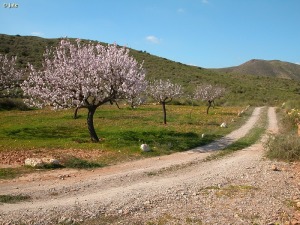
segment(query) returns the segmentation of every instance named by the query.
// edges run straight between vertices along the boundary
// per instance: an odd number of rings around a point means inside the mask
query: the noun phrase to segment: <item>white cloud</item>
[[[41,32],[31,32],[31,35],[36,36],[42,36],[45,35]]]
[[[156,37],[152,35],[148,36],[146,38],[147,41],[155,44],[159,44],[160,42],[160,40]]]
[[[207,0],[202,0],[203,5],[204,4],[208,4],[210,2]]]
[[[296,62],[296,64],[300,65],[300,62]]]

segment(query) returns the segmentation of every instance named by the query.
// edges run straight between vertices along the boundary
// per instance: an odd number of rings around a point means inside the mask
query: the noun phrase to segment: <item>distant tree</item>
[[[130,88],[134,86],[144,85],[145,79],[145,73],[142,66],[133,57],[129,56],[129,50],[124,47],[121,48],[116,45],[103,46],[103,45],[90,43],[84,44],[79,40],[72,44],[68,39],[63,39],[57,48],[47,49],[44,55],[43,69],[38,71],[30,65],[30,74],[27,80],[22,84],[22,88],[25,94],[29,97],[25,102],[32,106],[41,107],[49,105],[56,109],[69,108],[73,107],[78,108],[88,108],[87,124],[92,142],[98,142],[99,140],[94,128],[93,119],[94,114],[97,108],[107,102],[113,102],[117,99],[126,99]]]
[[[140,96],[136,96],[138,97],[130,98],[126,99],[126,102],[130,105],[131,109],[134,109],[140,105],[142,105],[144,103],[144,99]]]
[[[212,105],[213,104],[214,104],[215,99],[219,98],[223,96],[225,92],[225,89],[221,87],[215,86],[213,86],[209,84],[205,84],[203,85],[197,86],[194,93],[194,98],[197,99],[198,99],[209,102],[208,103],[207,114],[209,113],[209,110]]]
[[[148,88],[148,92],[151,97],[162,105],[163,109],[163,114],[164,124],[168,123],[167,122],[166,115],[166,103],[170,103],[173,99],[182,95],[182,89],[181,85],[171,83],[171,81],[169,80],[157,80],[149,84]]]
[[[16,66],[16,57],[13,57],[10,59],[5,55],[0,54],[0,97],[8,97],[12,96],[18,87],[19,87],[22,76],[22,71],[17,69]]]
[[[136,83],[129,87],[128,86],[126,101],[130,106],[132,109],[137,107],[145,102],[145,96],[142,96],[142,93],[146,93],[147,89],[148,81],[147,83],[146,81],[141,84]]]

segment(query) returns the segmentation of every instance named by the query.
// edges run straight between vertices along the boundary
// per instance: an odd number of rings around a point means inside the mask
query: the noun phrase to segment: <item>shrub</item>
[[[94,168],[103,167],[103,165],[99,163],[95,162],[93,162],[81,159],[74,157],[69,157],[64,160],[63,165],[68,168],[85,169]]]
[[[282,104],[282,108],[283,108],[289,111],[290,110],[297,108],[299,109],[300,107],[300,102],[296,100],[290,100]]]
[[[4,99],[0,99],[0,110],[19,110],[24,111],[29,110],[28,105],[27,107],[21,99],[17,99],[3,98]]]
[[[30,200],[31,198],[30,196],[26,195],[0,195],[0,203],[15,203],[23,201]]]
[[[270,136],[268,140],[265,145],[265,146],[267,150],[266,154],[269,158],[273,159],[277,159],[287,161],[296,161],[300,160],[300,138],[295,135],[290,134],[288,135],[281,134],[274,136]]]

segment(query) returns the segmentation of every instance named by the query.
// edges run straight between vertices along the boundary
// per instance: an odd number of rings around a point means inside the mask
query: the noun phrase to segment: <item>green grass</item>
[[[0,195],[0,204],[3,203],[7,203],[11,204],[23,201],[26,201],[31,199],[31,197],[27,195]]]
[[[168,110],[168,122],[167,126],[162,124],[162,118],[160,106],[144,106],[138,109],[133,110],[126,108],[119,110],[112,106],[107,105],[98,109],[95,115],[94,120],[95,128],[102,141],[98,143],[93,143],[89,141],[89,136],[86,124],[86,111],[81,109],[79,119],[72,119],[73,110],[61,111],[44,110],[22,111],[4,111],[0,112],[0,151],[21,150],[47,149],[50,151],[57,148],[62,149],[96,149],[138,152],[140,144],[145,143],[149,144],[153,150],[156,154],[165,154],[185,150],[203,144],[223,135],[229,130],[220,129],[219,126],[223,121],[230,121],[235,118],[240,107],[233,107],[219,108],[212,111],[212,114],[208,115],[204,113],[205,108],[184,106],[167,106]],[[201,139],[200,136],[203,133],[207,133],[207,139]],[[235,124],[234,122],[231,127],[232,130]],[[192,109],[191,117],[189,114]]]
[[[11,179],[15,178],[24,174],[31,173],[36,170],[32,169],[34,168],[24,167],[18,167],[16,168],[0,168],[0,179]]]
[[[83,169],[88,169],[102,167],[105,165],[95,162],[90,161],[81,159],[79,158],[74,157],[70,157],[64,160],[66,161],[63,162],[63,166],[68,168]]]
[[[16,170],[15,168],[0,168],[0,179],[12,179],[16,177],[17,175],[21,174],[21,171]]]
[[[146,105],[134,110],[124,107],[120,110],[113,106],[105,105],[97,110],[94,118],[95,130],[102,140],[98,143],[91,143],[86,123],[87,112],[83,108],[79,112],[79,119],[72,119],[73,110],[55,111],[47,109],[40,110],[20,111],[15,110],[7,111],[0,111],[0,153],[15,152],[30,152],[36,155],[46,155],[55,157],[63,161],[65,167],[80,168],[90,168],[103,166],[133,159],[170,154],[176,152],[184,151],[210,142],[226,134],[240,126],[245,119],[237,116],[242,107],[217,107],[211,110],[210,115],[205,114],[206,107],[200,106],[187,106],[167,105],[168,125],[163,125],[162,118],[162,110],[160,105]],[[22,171],[14,168],[0,169],[0,179],[12,178],[18,174],[28,172],[26,168]],[[153,151],[143,153],[139,148],[142,143],[147,143]],[[93,156],[86,158],[76,155],[76,150],[80,150],[84,154],[93,151]],[[229,129],[223,129],[218,126],[223,122],[229,123]],[[75,153],[65,157],[65,151]],[[202,133],[206,133],[205,138],[201,138]],[[231,122],[234,118],[235,122]]]

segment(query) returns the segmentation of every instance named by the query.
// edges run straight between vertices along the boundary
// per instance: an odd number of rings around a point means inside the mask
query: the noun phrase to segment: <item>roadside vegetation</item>
[[[270,136],[265,146],[268,149],[266,154],[269,158],[274,159],[288,161],[300,161],[300,128],[297,127],[300,125],[300,106],[299,102],[293,101],[288,101],[282,105],[282,107],[278,109],[277,115],[279,115],[280,125],[280,130],[279,134]]]
[[[23,201],[27,201],[31,199],[30,196],[26,195],[0,195],[0,206],[2,202],[3,203],[7,203],[11,204]]]

